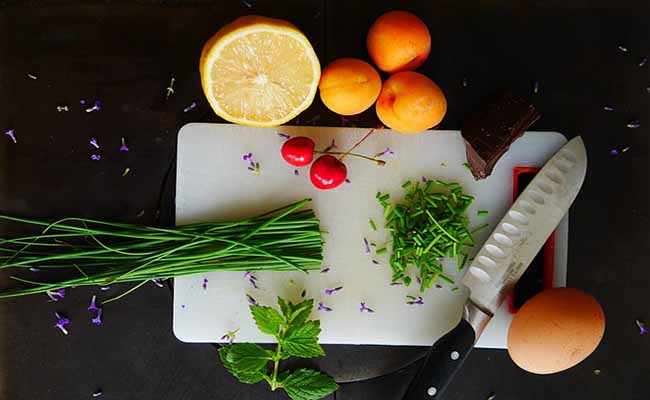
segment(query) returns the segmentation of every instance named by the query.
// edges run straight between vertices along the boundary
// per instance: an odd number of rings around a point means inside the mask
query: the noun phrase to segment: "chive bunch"
[[[312,210],[299,210],[311,200],[305,199],[254,218],[236,222],[208,222],[169,228],[152,227],[99,221],[81,218],[67,218],[52,223],[0,214],[0,220],[45,227],[38,235],[0,239],[0,269],[11,269],[13,279],[26,287],[0,292],[0,298],[20,296],[85,285],[106,285],[125,282],[139,282],[136,288],[150,280],[215,271],[302,271],[318,269],[322,261],[322,239],[318,220]],[[29,279],[23,276],[29,272]]]
[[[388,194],[377,193],[376,197],[383,208],[386,221],[385,228],[391,233],[392,251],[390,263],[393,274],[392,279],[393,283],[402,282],[407,286],[411,284],[411,277],[407,275],[407,267],[414,266],[419,270],[420,290],[423,291],[430,287],[439,279],[451,284],[455,283],[443,271],[442,261],[447,257],[455,259],[457,269],[462,270],[469,256],[463,249],[475,245],[472,234],[486,226],[484,224],[470,231],[468,227],[470,219],[464,214],[475,198],[464,193],[459,183],[447,183],[437,180],[427,180],[422,185],[418,180],[414,185],[410,180],[401,185],[406,191],[404,202],[392,205]]]

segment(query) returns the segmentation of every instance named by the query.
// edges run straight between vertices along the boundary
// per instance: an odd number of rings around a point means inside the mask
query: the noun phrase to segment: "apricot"
[[[423,64],[430,53],[431,43],[431,36],[429,30],[422,20],[412,13],[404,11],[391,11],[382,15],[372,24],[367,36],[367,47],[369,55],[376,66],[384,72],[393,73],[406,70],[414,70]]]
[[[361,113],[370,107],[376,100],[381,89],[381,79],[379,73],[369,64],[361,60],[352,58],[340,58],[328,64],[322,72],[319,85],[320,97],[327,108],[340,115],[352,115]]]
[[[384,125],[401,133],[416,133],[434,127],[442,121],[447,109],[447,101],[440,87],[424,75],[411,71],[403,71],[395,74],[385,81],[376,104],[376,111],[377,115]]]

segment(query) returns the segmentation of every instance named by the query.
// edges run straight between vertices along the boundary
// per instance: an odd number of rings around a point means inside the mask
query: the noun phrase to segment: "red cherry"
[[[282,157],[291,165],[300,167],[308,165],[312,162],[314,155],[315,144],[312,139],[305,137],[297,137],[287,140],[283,145],[281,151]]]
[[[316,160],[312,165],[310,171],[310,177],[311,181],[315,187],[322,190],[326,190],[335,188],[345,181],[347,174],[347,169],[344,163],[340,161],[332,155],[323,155]]]

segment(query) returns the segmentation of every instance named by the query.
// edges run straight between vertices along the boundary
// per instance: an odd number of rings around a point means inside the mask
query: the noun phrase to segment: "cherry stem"
[[[377,164],[382,166],[386,164],[387,163],[383,160],[377,158],[371,157],[356,153],[345,152],[323,151],[315,151],[315,153],[320,154],[338,155],[345,156],[350,156],[362,158],[371,161],[376,162]],[[344,157],[342,157],[338,159],[340,160]]]
[[[341,155],[338,160],[341,161],[348,155],[349,155],[353,154],[351,152],[355,149],[372,134],[374,133],[376,129],[372,128],[369,132],[356,143],[346,152]]]

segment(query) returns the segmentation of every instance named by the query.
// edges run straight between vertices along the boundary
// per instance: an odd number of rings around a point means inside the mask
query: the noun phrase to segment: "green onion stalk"
[[[100,221],[82,218],[66,218],[53,222],[49,222],[0,214],[0,220],[44,228],[38,235],[0,239],[0,269],[10,270],[10,278],[19,283],[21,287],[0,291],[0,299],[54,291],[79,286],[97,285],[102,286],[130,282],[136,284],[127,294],[149,281],[214,271],[306,271],[319,269],[322,262],[322,249],[323,241],[318,221],[312,209],[301,209],[312,200],[305,199],[253,218],[235,222],[209,222],[166,228]]]

